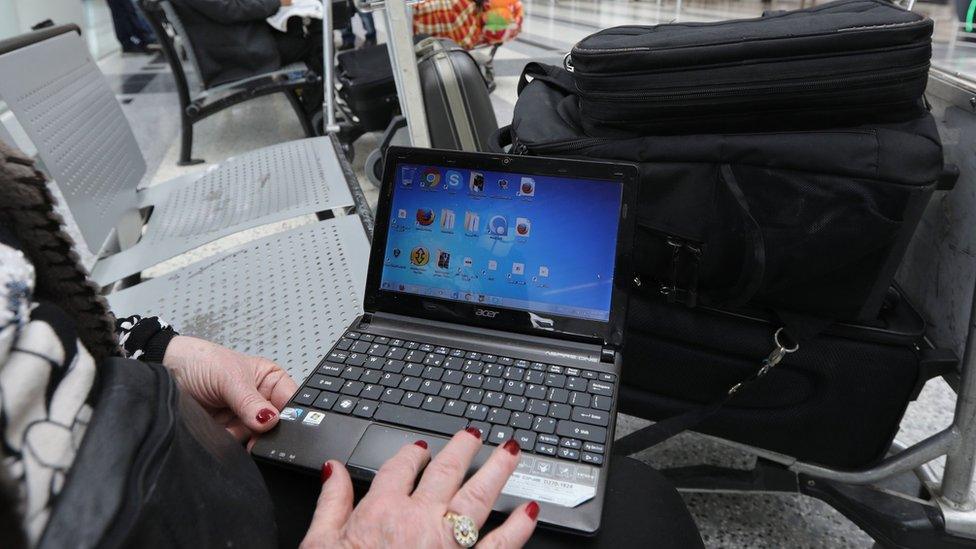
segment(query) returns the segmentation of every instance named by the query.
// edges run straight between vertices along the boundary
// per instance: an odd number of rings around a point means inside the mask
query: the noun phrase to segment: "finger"
[[[520,548],[527,543],[536,527],[539,507],[535,501],[518,506],[509,516],[504,523],[489,533],[476,546],[481,549],[501,549]]]
[[[437,455],[426,469],[414,495],[427,501],[446,503],[450,501],[461,485],[472,460],[482,446],[480,431],[476,428],[471,427],[454,435],[452,439]]]
[[[412,491],[418,475],[427,463],[430,457],[426,441],[419,440],[415,443],[406,445],[382,465],[371,484],[367,497],[392,493],[407,495]]]
[[[353,488],[351,479],[343,464],[337,461],[328,461],[323,465],[321,477],[323,484],[314,514],[305,539],[302,545],[313,547],[321,546],[328,547],[335,546],[339,531],[347,521],[353,509]]]
[[[225,375],[220,382],[220,393],[227,405],[248,428],[257,433],[264,433],[276,425],[278,421],[278,409],[258,391],[256,387],[250,385],[240,378]]]
[[[267,398],[274,406],[277,410],[281,410],[294,394],[298,391],[298,386],[285,371],[272,361],[261,358],[254,358],[258,363],[256,371],[260,372],[264,371],[268,373],[263,376],[258,386],[258,391]]]
[[[504,444],[495,448],[488,460],[481,467],[458,491],[449,505],[449,509],[457,513],[471,517],[479,527],[486,521],[495,502],[512,473],[518,465],[520,449],[517,443],[511,439]]]

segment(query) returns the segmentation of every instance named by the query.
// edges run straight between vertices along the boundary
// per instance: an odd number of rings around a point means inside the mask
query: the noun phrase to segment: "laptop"
[[[638,175],[636,165],[393,147],[387,153],[366,282],[363,316],[357,317],[281,412],[279,425],[252,448],[256,458],[317,473],[325,459],[344,461],[355,480],[369,482],[383,463],[404,445],[423,438],[435,455],[455,433],[472,425],[481,430],[485,445],[472,466],[472,473],[496,446],[514,438],[522,449],[520,463],[494,508],[505,514],[529,498],[540,503],[540,525],[591,535],[600,527],[616,414],[631,245],[634,227],[633,201]]]

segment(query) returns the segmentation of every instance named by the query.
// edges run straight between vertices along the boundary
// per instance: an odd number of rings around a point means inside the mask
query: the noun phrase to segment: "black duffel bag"
[[[729,307],[749,305],[829,319],[876,319],[887,290],[922,213],[943,172],[942,148],[933,118],[920,106],[913,108],[906,120],[833,129],[607,138],[592,138],[583,131],[571,76],[561,68],[530,63],[523,75],[512,126],[500,129],[493,145],[500,152],[509,142],[514,153],[638,162],[641,173],[634,258],[636,280],[674,302]]]
[[[716,22],[614,27],[596,33],[579,42],[571,52],[574,86],[579,95],[582,127],[592,136],[702,132],[852,125],[852,121],[895,119],[919,99],[925,89],[931,53],[932,20],[903,9],[885,0],[843,0],[801,10],[769,13],[760,18]]]

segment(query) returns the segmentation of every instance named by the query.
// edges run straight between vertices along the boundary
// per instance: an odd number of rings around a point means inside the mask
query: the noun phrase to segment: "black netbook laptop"
[[[257,443],[252,452],[260,458],[317,472],[326,458],[344,461],[355,478],[366,481],[401,447],[423,437],[436,454],[453,434],[471,425],[480,429],[486,444],[473,467],[485,461],[493,446],[514,438],[523,450],[520,464],[494,508],[507,513],[527,498],[540,502],[542,524],[583,533],[599,530],[615,421],[630,252],[634,225],[632,209],[638,169],[633,165],[391,147],[387,154],[365,292],[364,314],[353,323],[281,413],[280,425]]]

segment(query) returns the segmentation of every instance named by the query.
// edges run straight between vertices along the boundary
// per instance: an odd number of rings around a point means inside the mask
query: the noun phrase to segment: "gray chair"
[[[312,213],[327,214],[354,204],[342,176],[339,161],[328,138],[313,138],[275,145],[237,156],[209,169],[146,188],[138,188],[147,168],[128,122],[106,80],[90,56],[76,26],[66,26],[46,29],[0,42],[0,98],[5,101],[38,150],[38,155],[60,188],[90,250],[96,254],[105,249],[114,228],[118,244],[107,247],[111,254],[97,261],[91,273],[97,283],[106,286],[201,245],[253,227]],[[153,211],[145,224],[141,213],[151,206]]]

